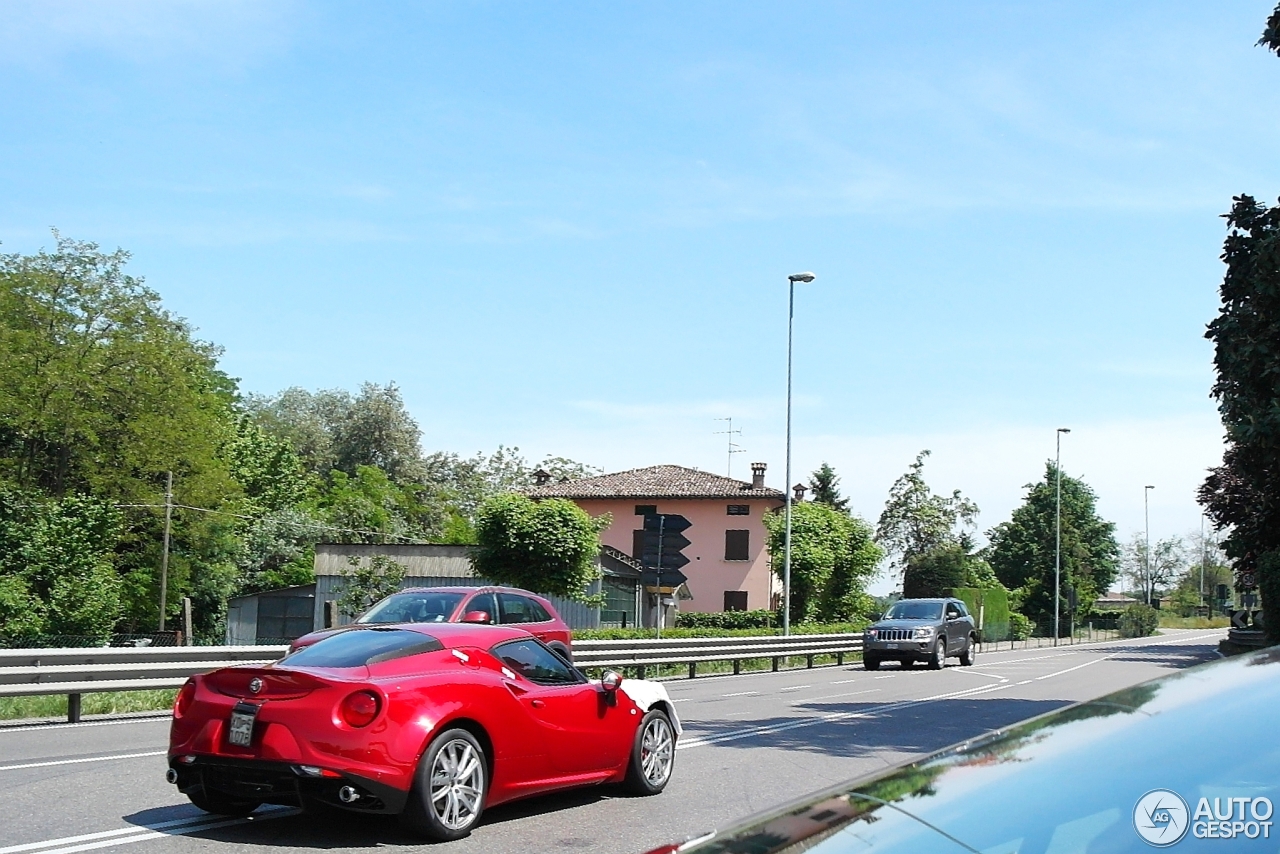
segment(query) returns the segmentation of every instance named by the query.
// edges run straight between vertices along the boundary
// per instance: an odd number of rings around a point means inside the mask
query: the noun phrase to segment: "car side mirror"
[[[474,610],[465,613],[461,620],[464,623],[468,623],[487,624],[491,622],[490,614],[486,611],[482,610]]]
[[[623,676],[615,671],[607,670],[602,674],[601,683],[602,689],[604,690],[606,702],[610,705],[616,705],[617,699],[617,691],[623,680]]]

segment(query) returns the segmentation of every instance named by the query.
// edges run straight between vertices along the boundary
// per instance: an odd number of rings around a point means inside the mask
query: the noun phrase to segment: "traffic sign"
[[[681,551],[692,543],[681,533],[692,525],[686,518],[677,514],[646,514],[644,524],[644,538],[641,561],[645,569],[659,569],[665,572],[679,569],[690,562]]]

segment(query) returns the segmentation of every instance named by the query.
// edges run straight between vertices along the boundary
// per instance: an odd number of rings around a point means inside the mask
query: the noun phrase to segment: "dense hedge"
[[[991,642],[1009,639],[1011,628],[1007,592],[1002,588],[954,588],[947,592],[949,596],[962,600],[982,630],[983,641]]]
[[[692,612],[678,612],[676,619],[676,628],[701,629],[749,629],[772,628],[779,624],[778,616],[774,611],[764,609],[745,611],[729,611],[708,613]]]

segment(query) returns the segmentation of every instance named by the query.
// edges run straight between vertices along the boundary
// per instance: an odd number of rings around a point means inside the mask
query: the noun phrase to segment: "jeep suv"
[[[973,663],[978,643],[977,629],[963,602],[958,599],[903,599],[898,601],[876,622],[864,630],[863,659],[866,670],[876,670],[884,660],[895,660],[908,668],[917,661],[925,661],[931,669],[941,669],[947,657],[957,656],[965,667]]]

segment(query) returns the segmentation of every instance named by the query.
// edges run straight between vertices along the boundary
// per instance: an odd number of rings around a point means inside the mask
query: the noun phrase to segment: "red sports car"
[[[515,625],[538,638],[567,660],[571,661],[571,629],[548,600],[527,590],[496,586],[476,587],[409,588],[399,591],[377,602],[355,620],[354,625],[455,622]],[[291,645],[292,652],[349,627],[338,627],[313,632],[296,639]]]
[[[190,678],[176,697],[171,728],[167,777],[203,811],[243,816],[265,803],[337,807],[352,811],[397,814],[410,828],[440,840],[468,835],[487,806],[567,787],[618,782],[637,795],[658,794],[671,778],[680,723],[663,685],[607,672],[594,682],[525,631],[511,627],[442,623],[433,625],[365,626],[334,634],[269,665],[229,667]]]

